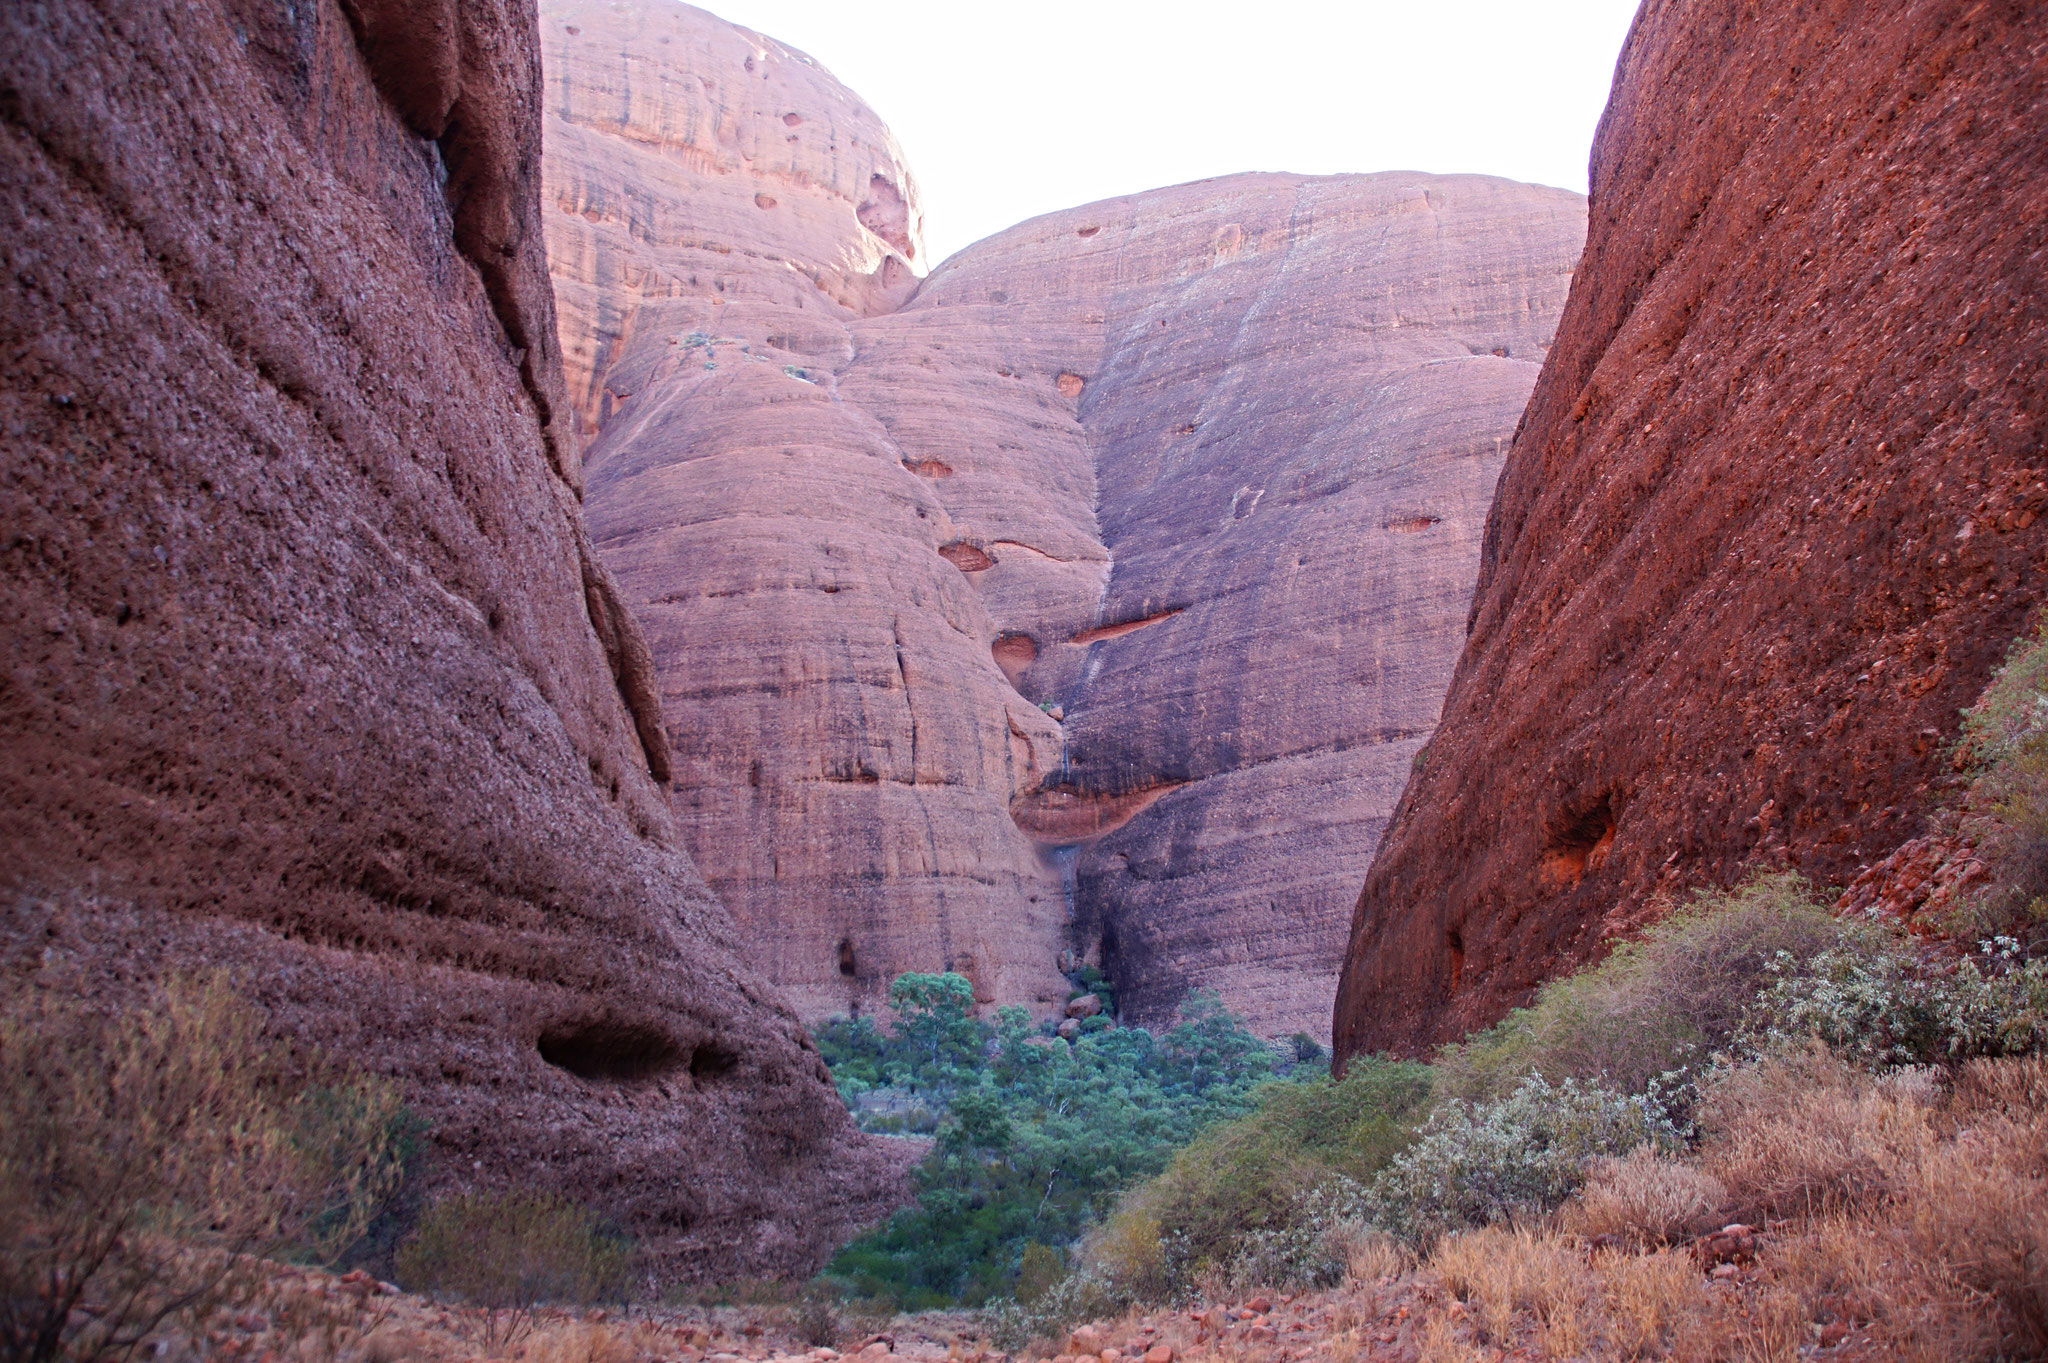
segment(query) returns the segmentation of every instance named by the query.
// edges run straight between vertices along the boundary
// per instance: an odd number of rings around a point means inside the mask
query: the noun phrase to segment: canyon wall
[[[1414,1050],[1485,1024],[1697,884],[1730,884],[1755,865],[1795,867],[1819,883],[1844,884],[1921,828],[1940,786],[1958,716],[2041,604],[2048,565],[2048,277],[2048,36],[2033,5],[1915,0],[1876,13],[1845,1],[1762,8],[1729,0],[1651,0],[1637,18],[1593,152],[1590,235],[1564,318],[1508,460],[1488,524],[1468,639],[1435,737],[1402,800],[1360,896],[1335,1019],[1338,1051]]]
[[[916,190],[885,127],[803,54],[684,6],[547,2],[549,235],[575,403],[591,429],[589,510],[600,547],[649,632],[676,766],[675,805],[696,863],[738,920],[750,955],[810,1018],[874,1007],[901,970],[959,969],[983,1001],[1052,1009],[1066,998],[1062,958],[1104,964],[1128,1021],[1166,1021],[1190,988],[1215,988],[1263,1033],[1324,1030],[1352,894],[1450,676],[1494,479],[1563,303],[1584,228],[1579,195],[1477,177],[1243,175],[1131,196],[1032,220],[959,253],[919,282]]]
[[[398,1080],[427,1121],[429,1183],[564,1189],[613,1217],[667,1270],[701,1277],[804,1270],[896,1195],[889,1161],[854,1131],[797,1019],[741,960],[732,924],[692,870],[667,804],[668,754],[646,645],[588,538],[539,220],[540,76],[533,13],[508,0],[434,5],[101,0],[0,13],[0,217],[4,558],[0,560],[0,925],[5,984],[128,1002],[151,976],[222,968],[301,1041]]]

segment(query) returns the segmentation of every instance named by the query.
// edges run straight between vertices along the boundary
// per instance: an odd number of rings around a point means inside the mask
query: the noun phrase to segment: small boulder
[[[1103,1012],[1100,997],[1093,993],[1086,993],[1072,1000],[1066,1005],[1066,1015],[1072,1019],[1081,1019],[1095,1016]]]
[[[1071,1332],[1069,1343],[1071,1352],[1078,1355],[1099,1355],[1105,1346],[1105,1342],[1100,1331],[1092,1325],[1084,1325]]]
[[[1081,1034],[1081,1021],[1077,1018],[1068,1018],[1060,1023],[1056,1030],[1057,1036],[1062,1039],[1071,1042]]]
[[[1174,1363],[1174,1351],[1170,1345],[1162,1343],[1153,1346],[1147,1350],[1143,1357],[1143,1363]]]

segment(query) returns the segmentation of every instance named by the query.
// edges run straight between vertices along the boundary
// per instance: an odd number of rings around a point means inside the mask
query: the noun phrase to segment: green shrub
[[[1752,1003],[1738,1038],[1746,1053],[1755,1056],[1782,1054],[1818,1042],[1842,1059],[1873,1068],[2026,1053],[2048,1043],[2048,961],[2020,959],[2020,945],[2011,939],[1989,941],[1976,959],[1922,961],[1903,937],[1880,943],[1878,949],[1831,950],[1802,965],[1787,958],[1776,963],[1774,980]]]
[[[0,1022],[0,1357],[21,1360],[127,1355],[172,1318],[194,1319],[224,1300],[243,1254],[258,1253],[330,1262],[351,1244],[402,1180],[407,1117],[393,1085],[348,1074],[320,1056],[295,1060],[287,1047],[265,1036],[260,1018],[226,976],[169,979],[147,1007],[108,1016],[75,1001],[37,992],[10,997]]]
[[[1269,1085],[1259,1091],[1259,1109],[1244,1118],[1210,1129],[1175,1156],[1164,1173],[1125,1199],[1116,1216],[1148,1218],[1179,1245],[1189,1273],[1227,1267],[1244,1253],[1250,1236],[1299,1234],[1301,1204],[1340,1177],[1362,1186],[1411,1140],[1427,1111],[1432,1075],[1425,1065],[1373,1057],[1354,1060],[1343,1080]]]
[[[1033,1303],[1057,1286],[1067,1275],[1068,1270],[1059,1249],[1031,1242],[1025,1246],[1021,1256],[1017,1286],[1014,1295],[1017,1301],[1026,1305]]]
[[[1555,1086],[1535,1072],[1505,1097],[1478,1104],[1452,1099],[1439,1103],[1411,1146],[1395,1156],[1367,1191],[1362,1208],[1374,1224],[1413,1245],[1426,1246],[1449,1231],[1497,1223],[1554,1209],[1583,1184],[1595,1157],[1625,1155],[1643,1145],[1677,1149],[1684,1138],[1663,1115],[1663,1105],[1653,1096],[1627,1095],[1569,1078]]]
[[[1332,1286],[1343,1280],[1354,1245],[1373,1229],[1365,1189],[1351,1179],[1335,1174],[1289,1197],[1283,1215],[1234,1239],[1227,1255],[1215,1262],[1215,1275],[1232,1289],[1306,1289]],[[1208,1273],[1202,1265],[1185,1261],[1168,1264],[1172,1296],[1182,1299],[1196,1294]]]
[[[1092,992],[1101,1002],[1104,1015],[1111,1017],[1116,1015],[1116,1002],[1113,984],[1099,968],[1091,964],[1083,963],[1067,975],[1075,997]]]
[[[621,1237],[605,1233],[595,1214],[554,1193],[513,1191],[470,1193],[441,1200],[428,1209],[397,1254],[398,1281],[409,1290],[454,1298],[490,1310],[493,1338],[506,1339],[517,1333],[532,1307],[544,1303],[580,1304],[613,1297],[625,1291],[631,1249]]]
[[[1969,940],[2005,934],[2021,941],[2031,954],[2048,946],[2048,614],[2044,614],[2034,633],[2019,640],[1977,704],[1964,714],[1962,756],[1974,779],[1966,802],[1982,856],[1992,874],[1991,889],[1976,897],[1952,929]]]
[[[1068,1274],[1029,1303],[1014,1299],[997,1301],[983,1313],[988,1335],[999,1347],[1014,1354],[1025,1352],[1033,1340],[1055,1343],[1063,1339],[1068,1329],[1079,1322],[1112,1318],[1142,1299],[1090,1271],[1084,1270]],[[1058,1348],[1046,1348],[1043,1356],[1055,1356]]]
[[[1816,902],[1799,876],[1782,873],[1755,878],[1732,892],[1702,892],[1690,906],[1650,930],[1638,941],[1621,945],[1601,963],[1544,987],[1532,1005],[1439,1054],[1438,1065],[1446,1091],[1471,1101],[1510,1093],[1530,1072],[1556,1082],[1571,1079],[1636,1094],[1657,1080],[1682,1105],[1687,1087],[1735,1037],[1759,992],[1826,953],[1857,959],[1882,955],[1881,933],[1867,926],[1839,921]]]
[[[972,984],[959,974],[902,974],[891,984],[890,1001],[896,1015],[893,1029],[885,1031],[868,1018],[830,1020],[815,1028],[813,1036],[843,1098],[863,1129],[930,1131],[937,1123],[919,1120],[904,1100],[919,1097],[935,1100],[940,1108],[955,1090],[978,1083],[980,1065],[994,1031],[973,1016]],[[894,1102],[863,1103],[859,1100],[878,1089],[893,1090]]]
[[[981,1066],[950,1065],[947,1115],[917,1176],[918,1203],[842,1249],[827,1271],[859,1296],[889,1299],[908,1309],[996,1299],[1015,1289],[1027,1244],[1069,1244],[1109,1211],[1118,1192],[1161,1171],[1172,1154],[1212,1122],[1240,1115],[1254,1106],[1256,1089],[1272,1072],[1273,1054],[1211,995],[1196,995],[1184,1006],[1182,1020],[1162,1037],[1094,1018],[1072,1045],[1051,1039],[1018,1007],[999,1010],[991,1049]]]

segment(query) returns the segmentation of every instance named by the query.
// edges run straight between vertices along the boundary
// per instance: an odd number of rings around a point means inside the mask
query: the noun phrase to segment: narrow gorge
[[[1263,1034],[1328,1036],[1331,993],[1356,886],[1437,712],[1459,644],[1492,488],[1570,287],[1586,219],[1580,195],[1476,176],[1247,174],[1153,191],[1036,218],[960,252],[924,277],[918,193],[902,152],[873,112],[802,53],[681,4],[544,3],[547,228],[572,408],[589,439],[587,507],[596,543],[648,633],[675,767],[675,807],[694,862],[737,921],[750,958],[810,1020],[876,1007],[899,971],[957,970],[982,1002],[1056,1011],[1077,961],[1106,969],[1127,1022],[1165,1023],[1191,989],[1212,989]]]
[[[1311,1363],[1311,1359],[2048,1357],[2048,212],[2048,19],[2026,2],[1644,0],[1622,47],[1585,194],[1474,174],[1244,172],[1050,211],[933,261],[913,156],[862,98],[801,50],[673,0],[75,0],[0,8],[0,1356],[124,1357],[100,1311],[153,1357],[805,1363]],[[1415,70],[1467,72],[1480,41],[1440,30]]]

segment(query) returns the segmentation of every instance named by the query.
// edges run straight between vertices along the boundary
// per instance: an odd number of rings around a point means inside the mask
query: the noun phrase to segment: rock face
[[[650,636],[677,765],[676,801],[692,853],[762,966],[811,1018],[877,1005],[896,972],[952,968],[969,975],[981,1000],[1059,1011],[1063,952],[1106,965],[1127,1021],[1164,1021],[1190,988],[1217,988],[1262,1031],[1323,1033],[1352,892],[1449,677],[1494,477],[1568,289],[1584,226],[1578,195],[1476,177],[1244,175],[1132,196],[1033,220],[964,251],[918,282],[915,188],[886,129],[803,55],[685,7],[550,3],[542,6],[549,81],[548,225],[575,403],[594,429],[589,504],[594,533]]]
[[[2039,14],[2027,6],[1914,0],[1876,18],[1845,1],[1786,8],[1686,0],[1645,7],[1628,42],[1594,152],[1587,255],[1494,501],[1467,645],[1424,767],[1408,787],[1360,898],[1335,1019],[1338,1053],[1416,1048],[1491,1021],[1691,883],[1732,883],[1752,864],[1791,864],[1821,883],[1845,884],[1920,829],[1958,717],[2043,599],[2048,469],[2042,457],[2048,374],[2048,163]]]
[[[669,763],[646,646],[586,536],[539,221],[539,68],[533,17],[512,3],[262,5],[212,0],[9,7],[0,18],[0,216],[4,557],[0,564],[0,856],[8,985],[121,994],[152,973],[225,967],[300,1037],[402,1081],[426,1119],[436,1181],[566,1188],[611,1214],[672,1270],[718,1276],[804,1269],[894,1193],[885,1159],[854,1133],[795,1017],[739,962],[733,929],[680,848],[662,784]]]

